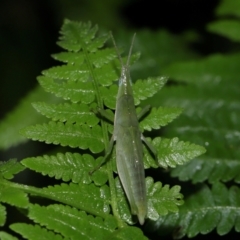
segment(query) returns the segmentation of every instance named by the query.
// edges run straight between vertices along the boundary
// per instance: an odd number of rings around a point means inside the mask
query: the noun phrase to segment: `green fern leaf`
[[[8,114],[6,116],[0,123],[0,149],[5,150],[13,146],[15,146],[21,143],[26,142],[26,138],[19,134],[19,130],[24,127],[44,121],[45,121],[45,117],[41,116],[31,107],[31,103],[35,101],[51,101],[49,102],[57,101],[50,94],[45,92],[41,87],[37,87],[30,93],[22,99],[18,105]]]
[[[239,42],[240,40],[240,35],[238,30],[240,27],[240,21],[238,20],[218,20],[218,21],[210,23],[207,27],[207,30],[211,32],[216,33],[223,36],[228,38],[234,41]]]
[[[58,97],[60,97],[66,100],[70,100],[74,103],[80,102],[82,103],[89,104],[93,102],[95,97],[95,93],[91,82],[73,82],[69,81],[65,83],[60,84],[56,82],[51,78],[43,76],[38,77],[38,79],[41,86],[48,92],[50,92],[54,94]]]
[[[180,192],[180,186],[175,186],[170,189],[168,185],[162,186],[162,182],[156,182],[155,184],[151,177],[147,177],[146,182],[148,201],[148,212],[147,217],[152,220],[157,220],[161,216],[165,215],[169,212],[178,212],[178,206],[183,205],[183,196]],[[129,207],[128,202],[124,193],[121,186],[120,182],[118,178],[116,178],[115,181],[117,192],[117,200],[119,213],[122,219],[129,224],[133,224],[137,222],[136,216],[132,216]]]
[[[202,154],[206,151],[203,147],[198,145],[192,144],[188,142],[179,141],[178,138],[168,139],[163,139],[158,137],[153,140],[153,143],[156,148],[158,152],[158,162],[159,166],[161,166],[165,168],[170,167],[176,167],[177,165],[181,165]],[[156,164],[155,160],[151,157],[149,153],[145,152],[146,159],[145,162],[145,167],[147,168],[151,166],[152,167],[156,168]]]
[[[115,58],[116,58],[116,53],[115,49],[109,48],[105,48],[107,49],[102,49],[95,52],[94,53],[94,54],[89,55],[90,62],[97,68],[101,68],[101,67],[110,62]],[[72,52],[60,52],[62,53],[54,54],[52,56],[53,58],[60,61],[70,64],[75,64],[78,66],[83,64],[84,60],[84,56],[79,54],[80,53]]]
[[[15,176],[14,175],[24,170],[25,169],[24,166],[23,166],[19,163],[18,163],[16,159],[12,159],[6,162],[0,162],[0,176],[3,178],[7,179],[11,179]]]
[[[95,54],[90,55],[90,61],[96,68],[100,68],[109,63],[116,58],[116,53],[115,49],[111,48],[107,48],[99,50],[96,52],[93,53]]]
[[[218,6],[216,10],[216,11],[217,16],[223,16],[227,15],[227,16],[231,15],[240,16],[240,4],[239,0],[222,0]]]
[[[57,179],[61,179],[64,181],[71,181],[75,183],[80,183],[89,184],[93,179],[96,185],[101,185],[105,184],[107,180],[107,176],[106,172],[102,170],[102,168],[90,175],[89,172],[93,170],[96,166],[96,162],[100,162],[96,160],[89,154],[80,155],[79,153],[72,153],[68,152],[64,154],[59,153],[55,156],[51,156],[45,155],[41,157],[37,157],[27,158],[21,161],[22,164],[30,169],[34,170],[34,171],[42,173],[44,175],[48,175]]]
[[[113,85],[108,88],[100,87],[100,92],[102,96],[104,103],[105,106],[111,109],[115,109],[116,107],[116,98],[118,90],[118,86],[117,85]]]
[[[192,195],[185,199],[185,203],[180,209],[179,213],[169,214],[166,216],[161,216],[157,222],[151,226],[148,227],[153,228],[159,228],[158,233],[161,234],[167,233],[162,229],[171,229],[180,227],[180,229],[175,237],[176,238],[181,238],[186,235],[190,238],[195,236],[200,233],[202,234],[206,234],[210,232],[215,228],[216,228],[218,235],[225,235],[234,227],[237,232],[240,232],[240,192],[239,187],[233,186],[228,190],[222,183],[218,183],[213,186],[212,191],[206,186],[202,187],[198,192]]]
[[[51,55],[54,59],[62,62],[67,63],[71,65],[76,64],[79,66],[81,66],[84,62],[84,55],[82,55],[77,52],[62,52],[54,54]]]
[[[19,240],[17,238],[13,236],[6,232],[0,231],[0,239],[3,240]]]
[[[135,105],[139,105],[141,100],[143,100],[152,96],[161,89],[168,79],[164,77],[160,77],[158,78],[149,78],[146,80],[138,80],[133,86],[134,97]],[[118,85],[113,85],[108,89],[104,88],[100,88],[101,94],[103,96],[104,104],[108,107],[112,109],[115,109],[116,105],[116,98],[118,89]]]
[[[81,124],[85,123],[89,126],[93,126],[98,124],[99,120],[94,113],[89,110],[92,108],[87,105],[83,104],[68,104],[68,103],[56,105],[57,104],[49,104],[42,102],[35,102],[37,103],[32,103],[33,107],[39,112],[47,117],[52,119],[54,121],[59,121],[64,122],[68,121],[68,123],[77,123]],[[94,109],[97,107],[95,105],[91,107]]]
[[[133,93],[135,105],[139,105],[141,100],[144,100],[148,98],[153,96],[155,94],[164,86],[167,81],[168,78],[166,77],[158,77],[154,78],[149,78],[146,80],[137,80],[135,84],[133,86]]]
[[[25,136],[34,140],[44,141],[47,143],[60,144],[63,146],[69,146],[74,148],[78,147],[82,149],[86,149],[88,148],[94,153],[101,152],[104,148],[103,144],[101,140],[102,136],[101,128],[98,126],[94,126],[90,128],[86,125],[81,125],[83,126],[77,124],[73,125],[68,123],[64,124],[60,122],[56,123],[54,122],[50,122],[47,124],[32,126],[26,128],[21,130],[21,133],[25,135]]]
[[[104,216],[110,212],[109,201],[110,195],[109,188],[105,185],[101,187],[97,187],[93,184],[76,184],[70,183],[69,185],[65,184],[50,186],[47,188],[43,188],[41,193],[45,196],[54,200],[76,207],[85,211],[93,214],[97,216],[101,215]]]
[[[172,177],[178,177],[181,181],[185,181],[192,180],[193,183],[203,182],[207,180],[212,184],[216,182],[221,181],[225,182],[233,180],[238,183],[240,182],[240,164],[239,160],[235,159],[226,159],[201,157],[193,160],[187,163],[182,166],[178,166],[170,172]]]
[[[102,85],[103,86],[110,86],[113,82],[114,81],[118,80],[119,77],[116,72],[113,68],[112,65],[108,64],[109,65],[105,65],[100,68],[95,68],[94,70],[94,74],[97,78],[98,79],[98,83]]]
[[[178,206],[182,205],[185,202],[181,199],[183,199],[183,194],[179,193],[181,188],[177,185],[169,189],[169,185],[167,185],[162,186],[161,182],[154,182],[152,178],[148,177],[147,179],[146,177],[146,183],[148,195],[148,218],[154,220],[158,220],[159,216],[163,216],[167,214],[169,212],[178,212]]]
[[[97,26],[91,28],[91,23],[82,23],[65,20],[61,30],[62,37],[61,35],[60,40],[58,43],[58,45],[67,50],[76,52],[84,48],[86,48],[87,51],[91,52],[95,52],[98,48],[102,47],[108,38],[108,36],[102,36],[96,39],[92,40],[94,37],[98,29]]]
[[[39,227],[41,226],[35,225],[35,226],[33,225],[21,223],[15,223],[10,226],[11,229],[20,234],[25,238],[27,239],[38,240],[48,239],[55,240],[63,240],[64,238],[60,235],[50,231],[48,231],[44,228]]]
[[[172,121],[181,114],[182,110],[183,109],[177,108],[165,108],[161,107],[157,109],[156,108],[152,108],[150,113],[140,122],[140,128],[145,130],[150,131],[153,129],[159,129],[163,126],[165,126]]]
[[[22,207],[20,208],[25,208],[28,206],[28,202],[29,203],[27,194],[25,193],[21,190],[14,188],[12,188],[11,184],[5,181],[4,182],[0,182],[0,202],[8,203],[9,204],[13,206]]]
[[[238,65],[240,61],[240,53],[228,55],[224,55],[218,54],[212,55],[202,60],[181,63],[177,63],[172,65],[168,67],[163,71],[165,75],[170,76],[176,80],[194,84],[199,85],[207,84],[211,84],[211,86],[218,86],[221,79],[221,87],[222,91],[228,89],[232,89],[235,93],[233,85],[229,85],[229,80],[233,83],[238,81],[239,71]],[[214,93],[216,93],[216,89],[215,89]],[[208,90],[213,90],[212,88]]]
[[[89,71],[85,63],[80,66],[78,65],[64,65],[50,68],[50,69],[42,71],[42,74],[47,78],[49,78],[57,80],[66,80],[72,82],[78,81],[85,82],[87,81],[89,75]],[[38,78],[42,81],[44,81],[40,78],[42,77]]]
[[[42,225],[49,229],[61,234],[65,238],[70,238],[74,240],[85,239],[109,239],[108,236],[114,231],[117,226],[114,218],[110,217],[104,220],[98,217],[94,218],[93,216],[89,215],[82,211],[78,211],[77,209],[66,206],[60,205],[51,205],[47,207],[41,207],[37,205],[32,205],[29,212],[29,216],[33,221]],[[61,219],[61,221],[58,220]]]
[[[6,215],[7,215],[6,211],[6,207],[0,204],[0,226],[3,226],[5,224],[6,220]]]

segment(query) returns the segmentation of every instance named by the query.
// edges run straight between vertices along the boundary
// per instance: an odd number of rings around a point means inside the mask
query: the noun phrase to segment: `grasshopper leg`
[[[112,151],[114,142],[114,136],[112,136],[108,147],[105,155],[101,162],[91,171],[88,173],[91,175],[103,165],[108,159],[108,158],[110,155]]]
[[[150,150],[154,156],[154,157],[157,162],[157,152],[155,148],[143,135],[144,134],[141,134],[141,138],[142,140],[147,146]]]
[[[148,105],[144,107],[143,108],[140,112],[140,113],[137,114],[137,116],[138,120],[142,118],[145,114],[149,112],[151,107],[152,106]]]
[[[96,115],[101,117],[111,122],[112,123],[114,122],[114,118],[113,117],[110,113],[103,109],[101,109],[100,107],[96,109],[93,109],[92,112],[94,112]]]

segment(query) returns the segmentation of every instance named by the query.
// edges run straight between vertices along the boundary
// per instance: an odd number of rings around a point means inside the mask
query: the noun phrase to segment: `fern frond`
[[[31,103],[35,101],[47,101],[51,102],[56,101],[50,94],[44,91],[41,87],[38,87],[33,90],[19,102],[16,107],[1,120],[0,125],[0,149],[5,150],[13,146],[26,142],[26,138],[19,134],[19,130],[27,126],[45,121],[45,117],[40,115],[31,107]]]
[[[96,39],[94,39],[94,37],[98,29],[98,27],[96,26],[92,27],[90,22],[86,23],[78,22],[71,21],[66,19],[61,29],[61,33],[62,35],[57,43],[58,43],[58,45],[67,50],[70,51],[76,52],[81,50],[82,49],[86,48],[86,50],[90,52],[94,52],[99,48],[101,48],[108,38],[108,36],[106,35],[101,36]]]
[[[50,78],[51,79],[67,81],[73,82],[77,81],[86,82],[88,78],[89,74],[89,70],[86,65],[87,64],[78,65],[73,65],[64,65],[50,68],[50,69],[42,71],[42,73],[46,78],[46,79]],[[39,83],[43,82],[44,78],[38,77],[38,80],[41,82]]]
[[[1,204],[0,205],[0,226],[3,226],[4,225],[6,221],[6,217],[7,213],[6,212],[6,207]]]
[[[0,160],[0,177],[3,178],[10,180],[11,179],[15,176],[14,175],[24,170],[26,168],[19,163],[18,163],[16,159],[10,159],[10,160],[6,162],[1,162]]]
[[[66,103],[57,105],[55,104],[50,104],[43,102],[36,102],[32,104],[35,109],[43,115],[44,115],[49,118],[50,118],[54,121],[59,121],[64,122],[68,121],[68,123],[77,123],[82,124],[86,123],[89,126],[93,126],[98,124],[99,120],[96,116],[91,110],[91,108],[96,108],[95,106],[89,107],[88,105],[82,104],[70,104]]]
[[[165,216],[161,216],[156,223],[149,227],[157,229],[160,223],[161,227],[159,229],[158,234],[164,234],[163,229],[173,230],[179,228],[175,237],[176,238],[181,238],[186,235],[189,237],[193,237],[200,233],[202,234],[206,234],[210,232],[215,228],[219,235],[225,235],[234,227],[236,232],[240,232],[240,192],[239,187],[233,186],[228,189],[221,183],[216,183],[218,184],[214,184],[211,190],[206,186],[204,186],[197,192],[185,199],[185,204],[181,207],[179,213],[169,214]]]
[[[98,125],[91,128],[90,129],[87,125],[69,124],[68,123],[64,124],[60,122],[56,123],[57,122],[50,122],[47,124],[38,125],[34,126],[31,126],[21,130],[21,131],[25,136],[34,140],[44,141],[47,143],[60,144],[63,146],[69,146],[74,148],[78,147],[82,149],[86,149],[88,148],[94,153],[101,152],[104,148],[103,144],[101,140],[102,136],[101,128]]]
[[[47,207],[43,207],[36,205],[31,205],[29,212],[29,217],[35,222],[40,224],[44,226],[49,230],[53,230],[66,238],[77,239],[108,239],[108,235],[112,233],[115,229],[117,227],[115,219],[112,216],[104,220],[98,217],[94,218],[92,215],[88,215],[84,212],[68,206],[58,205],[51,205]],[[58,220],[61,219],[61,221]]]
[[[69,81],[65,83],[60,84],[55,81],[51,78],[43,76],[37,77],[40,84],[46,91],[54,94],[58,97],[60,97],[64,99],[65,100],[69,100],[75,103],[79,102],[83,103],[88,104],[92,103],[95,97],[95,93],[91,82],[78,82],[80,81],[75,82]]]
[[[152,96],[158,92],[164,85],[166,83],[167,79],[166,77],[159,77],[157,78],[149,78],[146,80],[139,80],[133,85],[133,89],[135,105],[139,105],[141,101]],[[118,89],[118,85],[113,85],[108,88],[109,89],[102,87],[100,88],[101,94],[103,98],[104,102],[104,103],[107,107],[111,109],[115,109],[116,105],[116,97]]]
[[[223,91],[227,89],[231,89],[235,92],[233,85],[229,84],[229,81],[237,83],[239,74],[238,64],[240,61],[240,56],[239,52],[234,54],[225,55],[217,54],[211,55],[204,59],[196,61],[192,61],[174,64],[166,68],[163,72],[164,74],[173,78],[178,81],[185,81],[183,82],[205,86],[202,84],[211,84],[211,86],[218,86],[221,80],[221,86],[220,90]],[[205,91],[212,91],[214,88],[210,88]],[[216,94],[220,94],[215,89],[214,89]],[[223,88],[223,83],[226,88]],[[193,95],[196,92],[192,92]],[[198,94],[202,94],[200,91]]]
[[[12,188],[10,184],[7,183],[9,182],[4,181],[3,183],[1,180],[0,185],[0,202],[7,203],[13,206],[16,206],[21,208],[25,208],[27,207],[29,203],[27,194],[23,191],[21,190]]]
[[[229,38],[230,40],[239,42],[240,40],[240,36],[238,31],[240,24],[238,17],[240,16],[239,6],[240,7],[239,1],[229,0],[230,1],[224,0],[222,1],[221,1],[216,10],[216,14],[218,17],[222,17],[226,18],[229,17],[229,19],[219,19],[209,24],[208,23],[207,29],[211,32],[216,33],[225,37]],[[236,19],[233,19],[232,16],[236,16]]]
[[[210,23],[207,27],[207,30],[211,32],[216,33],[223,36],[228,38],[232,40],[233,41],[240,42],[240,36],[239,31],[236,30],[240,28],[240,21],[238,20],[228,19],[230,20],[219,20],[215,22]]]
[[[180,108],[171,108],[161,107],[159,108],[152,108],[150,113],[140,122],[140,128],[145,130],[150,131],[153,129],[159,129],[164,126],[171,122],[182,113],[182,109]]]
[[[93,170],[96,166],[96,162],[99,162],[99,160],[95,160],[91,155],[87,154],[81,155],[78,153],[72,153],[68,152],[64,154],[60,153],[56,155],[50,156],[46,155],[37,157],[27,158],[21,161],[22,164],[30,169],[43,174],[44,175],[48,175],[57,179],[61,179],[64,181],[71,181],[75,183],[79,183],[90,184],[93,180],[96,185],[101,185],[105,184],[107,180],[107,176],[106,172],[102,170],[102,168],[90,175],[89,172]]]
[[[230,159],[212,158],[202,157],[192,160],[191,162],[187,163],[182,166],[178,166],[171,171],[171,176],[177,177],[182,181],[186,181],[190,180],[194,183],[204,182],[208,180],[211,185],[219,181],[227,182],[233,180],[238,183],[240,182],[240,163],[238,159]]]
[[[183,194],[179,193],[180,187],[176,185],[171,188],[167,185],[162,186],[161,182],[154,182],[151,177],[147,177],[146,182],[148,201],[148,212],[147,217],[155,222],[160,216],[165,216],[168,212],[178,212],[178,207],[184,203],[183,198]],[[132,224],[136,223],[136,218],[133,217],[129,208],[128,203],[118,177],[115,181],[117,192],[117,200],[119,208],[118,207],[121,218],[129,224]]]
[[[165,84],[166,83],[168,78],[166,77],[157,77],[155,78],[149,78],[146,80],[137,80],[135,84],[133,86],[133,92],[135,105],[139,105],[141,101],[151,97],[161,90],[161,89]]]
[[[181,165],[202,154],[206,152],[205,148],[198,145],[192,144],[188,142],[179,141],[179,139],[177,138],[169,139],[161,138],[157,137],[153,141],[154,146],[156,146],[158,158],[158,162],[159,166],[161,166],[165,168],[170,167],[176,167],[177,165]],[[148,152],[145,152],[145,168],[149,168],[150,166],[155,168],[157,167],[156,162],[156,160],[152,158]]]
[[[111,48],[108,48],[104,49],[100,49],[93,54],[89,56],[89,59],[96,68],[100,68],[106,64],[110,62],[115,58],[116,58],[116,53],[115,49]],[[84,61],[84,57],[83,55],[79,55],[79,53],[73,52],[60,52],[62,53],[53,54],[52,57],[57,60],[70,64],[73,64],[82,65]]]
[[[111,109],[115,109],[116,107],[116,99],[118,88],[118,86],[117,85],[113,85],[108,88],[102,87],[100,87],[100,92],[102,96],[104,103],[105,106]]]
[[[59,185],[51,186],[42,189],[41,193],[46,197],[78,208],[83,210],[96,216],[101,216],[105,217],[110,212],[109,201],[110,196],[109,187],[105,185],[98,187],[93,184],[74,184],[72,183],[68,184],[64,184]]]
[[[218,6],[217,5],[216,11],[216,15],[219,16],[227,16],[231,15],[240,16],[240,5],[239,1],[231,0],[222,0]]]
[[[6,232],[2,231],[0,231],[0,239],[3,240],[19,240],[17,238],[13,236]]]
[[[161,182],[154,182],[152,178],[148,177],[147,179],[146,177],[146,183],[148,195],[148,215],[149,219],[154,220],[156,220],[161,216],[168,214],[168,212],[178,212],[178,206],[183,205],[184,201],[183,200],[183,196],[180,192],[181,187],[176,185],[169,189],[169,185],[167,185],[162,186]]]
[[[64,240],[64,238],[62,236],[51,231],[46,230],[46,229],[41,227],[37,225],[33,225],[21,223],[15,223],[10,226],[11,229],[20,234],[25,238],[27,239],[41,240],[45,239],[58,240]]]

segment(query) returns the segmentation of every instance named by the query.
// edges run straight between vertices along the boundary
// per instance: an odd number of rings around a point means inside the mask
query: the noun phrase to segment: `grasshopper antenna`
[[[114,46],[116,50],[117,54],[122,66],[124,66],[121,56],[118,49],[114,38],[112,32],[110,32],[110,35],[112,39]],[[127,61],[126,66],[129,66],[130,59],[132,52],[132,50],[136,34],[137,33],[134,33],[131,44],[129,51],[128,57]]]
[[[119,51],[114,38],[112,32],[110,32],[110,37],[111,35],[112,41],[113,43],[118,56],[120,62],[123,67],[123,62]]]
[[[127,66],[129,66],[130,59],[132,52],[132,50],[135,38],[136,34],[135,32],[134,35],[133,34],[131,45],[129,51],[127,62]]]

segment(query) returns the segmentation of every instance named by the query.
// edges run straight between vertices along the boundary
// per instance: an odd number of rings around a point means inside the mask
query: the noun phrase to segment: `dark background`
[[[106,0],[80,0],[82,1],[74,0],[63,1],[52,0],[44,1],[22,0],[0,0],[0,64],[1,83],[0,98],[0,118],[3,118],[7,111],[10,111],[25,94],[37,84],[36,80],[36,76],[40,75],[42,70],[50,67],[56,64],[49,55],[60,50],[56,44],[58,33],[64,18],[68,18],[72,20],[85,21],[91,20],[93,24],[98,24],[101,28],[109,30],[117,31],[122,28],[134,29],[135,30],[145,28],[156,30],[164,28],[174,33],[180,33],[189,29],[195,29],[207,38],[207,34],[204,29],[207,22],[214,19],[214,10],[219,1],[215,0],[165,0],[155,1],[151,0],[111,1],[115,3],[110,3]],[[209,42],[204,44],[207,48],[199,46],[199,51],[208,52],[214,45],[208,38]]]

